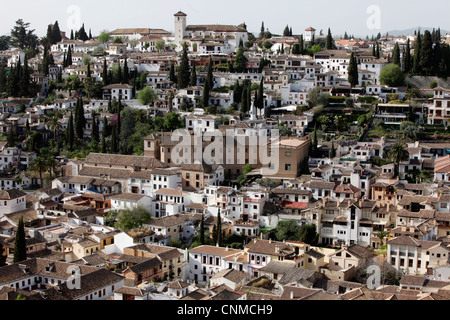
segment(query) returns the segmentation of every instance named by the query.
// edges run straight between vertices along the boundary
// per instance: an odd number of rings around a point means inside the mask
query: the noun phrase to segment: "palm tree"
[[[401,161],[403,161],[408,160],[409,156],[409,153],[405,144],[401,142],[396,142],[392,147],[388,154],[388,159],[395,163],[396,165],[396,175],[399,176],[399,166]]]
[[[35,171],[39,172],[40,181],[41,185],[41,189],[43,186],[43,182],[42,173],[46,171],[48,168],[48,162],[43,157],[39,156],[31,163],[31,170],[37,172]]]
[[[384,238],[385,238],[390,234],[384,230],[379,232],[375,235],[380,239],[381,244],[380,247],[384,246]]]
[[[57,135],[57,131],[62,127],[60,123],[59,124],[59,119],[56,115],[49,120],[48,121],[48,126],[50,130],[52,130],[54,138],[55,142],[56,141]]]
[[[57,164],[55,158],[50,154],[44,158],[44,160],[46,163],[47,168],[45,169],[48,169],[50,174],[50,180],[52,180],[52,173],[56,173],[56,166]]]

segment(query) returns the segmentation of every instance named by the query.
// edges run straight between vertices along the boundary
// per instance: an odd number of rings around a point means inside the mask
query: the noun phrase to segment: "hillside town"
[[[246,30],[248,25],[190,24],[189,14],[179,11],[173,14],[173,31],[156,28],[124,28],[93,35],[86,24],[78,30],[61,30],[58,21],[49,25],[46,36],[38,39],[29,23],[18,19],[9,36],[0,37],[0,300],[171,300],[175,301],[336,300],[450,300],[450,81],[450,34],[438,28],[397,36],[380,33],[361,38],[350,35],[333,35],[332,30],[316,30],[312,25],[298,31],[287,25],[282,34],[272,34],[262,21],[259,35]]]

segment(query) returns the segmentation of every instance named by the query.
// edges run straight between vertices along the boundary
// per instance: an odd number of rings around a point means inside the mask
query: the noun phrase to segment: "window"
[[[291,164],[286,164],[285,167],[285,171],[291,171]]]

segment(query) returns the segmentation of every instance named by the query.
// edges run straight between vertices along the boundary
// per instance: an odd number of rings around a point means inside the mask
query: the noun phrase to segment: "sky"
[[[39,37],[45,36],[48,24],[58,21],[62,31],[66,31],[69,36],[72,28],[79,28],[83,22],[87,31],[91,29],[94,37],[104,30],[111,31],[118,28],[160,28],[169,31],[174,31],[174,14],[180,10],[187,14],[187,24],[223,24],[238,25],[245,22],[249,31],[259,35],[262,21],[272,34],[281,34],[287,25],[291,26],[294,34],[302,34],[305,28],[311,26],[326,34],[329,27],[335,37],[347,33],[359,36],[383,34],[393,30],[402,30],[419,27],[439,27],[443,30],[450,30],[450,21],[447,16],[450,11],[450,0],[432,0],[432,6],[429,1],[417,0],[406,1],[402,0],[320,0],[316,1],[308,0],[172,0],[165,1],[153,0],[22,0],[20,1],[3,1],[0,14],[0,35],[8,34],[19,18],[29,23]]]

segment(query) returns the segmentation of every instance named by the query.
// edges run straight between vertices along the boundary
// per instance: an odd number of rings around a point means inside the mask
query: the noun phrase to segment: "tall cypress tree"
[[[202,212],[202,215],[200,223],[199,238],[199,240],[202,246],[203,245],[205,244],[205,232],[204,219],[204,215]]]
[[[422,70],[422,75],[428,76],[431,75],[433,67],[433,43],[431,33],[427,30],[425,30],[423,37],[421,50],[420,61],[420,66]]]
[[[84,137],[84,129],[86,125],[86,119],[84,113],[84,109],[83,102],[82,98],[78,98],[75,116],[75,131],[78,138],[78,139],[82,140]]]
[[[411,72],[411,67],[412,69],[411,62],[411,55],[410,40],[408,39],[404,56],[403,61],[403,71],[408,74],[409,73]]]
[[[217,236],[217,244],[220,246],[222,246],[222,228],[221,215],[221,211],[219,207],[218,213],[218,217],[216,230]]]
[[[73,65],[72,64],[72,52],[71,45],[69,45],[67,53],[66,61],[67,65],[66,67],[69,66]]]
[[[183,50],[182,57],[178,72],[178,89],[183,89],[189,86],[190,78],[190,68],[188,54],[188,47],[186,43],[184,43],[183,46]]]
[[[396,43],[393,52],[393,63],[399,66],[401,66],[400,49],[398,43]]]
[[[348,80],[352,88],[357,86],[359,82],[359,78],[358,69],[356,58],[354,55],[354,53],[351,53],[350,62],[348,69]]]
[[[169,78],[169,80],[175,84],[177,83],[177,81],[175,71],[175,67],[173,62],[170,67]]]
[[[7,78],[5,65],[2,63],[0,63],[0,93],[5,92],[7,87]]]
[[[304,54],[304,42],[303,35],[300,35],[299,44],[300,54]]]
[[[62,41],[61,31],[60,30],[58,21],[56,21],[53,26],[52,33],[52,44],[55,44]]]
[[[203,108],[205,108],[209,106],[210,91],[209,82],[210,81],[205,81],[203,90],[202,103]]]
[[[75,138],[74,131],[74,121],[72,112],[71,111],[68,124],[66,132],[66,139],[67,139],[66,143],[69,148],[70,152],[74,150],[74,142]]]
[[[127,59],[126,57],[125,60],[123,70],[123,83],[128,84],[129,82],[129,69]]]
[[[14,258],[13,262],[16,263],[24,261],[27,259],[26,248],[25,230],[24,227],[23,217],[21,217],[18,224],[18,228],[15,237],[14,254]]]
[[[106,59],[105,57],[103,67],[103,71],[102,75],[103,81],[105,86],[109,85],[108,76],[108,71]]]
[[[328,28],[328,33],[326,41],[326,49],[331,50],[335,48],[334,42],[331,32],[330,28]]]
[[[30,72],[27,59],[25,55],[24,63],[23,68],[22,66],[21,71],[19,83],[19,95],[23,97],[27,97],[30,93],[29,91],[31,82]]]
[[[190,86],[192,86],[192,87],[197,85],[197,78],[196,67],[195,62],[192,66],[192,70],[190,80]]]
[[[213,90],[214,86],[213,69],[213,62],[211,57],[210,56],[209,63],[207,72],[207,76],[206,81],[210,82],[209,83],[209,87],[210,91]]]
[[[422,72],[420,61],[421,61],[421,51],[422,45],[420,29],[417,34],[417,36],[414,49],[413,66],[413,71],[415,75],[420,75]]]
[[[98,120],[95,116],[95,111],[92,111],[92,126],[91,137],[93,141],[99,142],[99,125]]]

